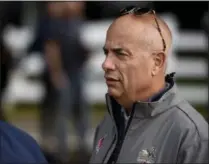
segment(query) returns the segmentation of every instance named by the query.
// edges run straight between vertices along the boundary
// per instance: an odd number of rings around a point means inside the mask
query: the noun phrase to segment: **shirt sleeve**
[[[199,143],[195,144],[193,144],[189,146],[188,147],[183,149],[180,153],[179,160],[178,158],[178,163],[184,164],[187,163],[208,163],[209,159],[208,161],[208,140],[203,140],[205,141],[200,141]]]

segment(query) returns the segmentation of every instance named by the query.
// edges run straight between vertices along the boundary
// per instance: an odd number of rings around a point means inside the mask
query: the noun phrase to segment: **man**
[[[78,146],[79,152],[86,152],[87,148],[86,143],[84,138],[88,127],[88,122],[89,110],[87,106],[87,102],[83,95],[83,87],[84,67],[87,60],[87,53],[88,51],[82,43],[80,36],[80,29],[84,21],[83,17],[85,4],[84,2],[49,2],[47,5],[47,10],[49,15],[51,19],[49,26],[49,34],[44,43],[44,53],[47,65],[50,81],[55,89],[57,96],[57,109],[58,109],[56,114],[57,118],[55,122],[56,128],[57,130],[55,135],[58,139],[57,150],[57,156],[65,163],[69,160],[68,139],[68,132],[69,126],[68,121],[70,116],[78,136],[79,144]]]
[[[34,139],[24,132],[17,128],[2,121],[0,121],[0,163],[3,164],[13,163],[13,164],[34,163],[47,164],[47,162],[38,145]]]
[[[172,36],[169,28],[164,21],[157,17],[153,10],[135,7],[129,7],[121,11],[121,16],[112,23],[107,32],[104,48],[104,52],[106,56],[104,63],[102,64],[105,74],[104,76],[108,87],[108,91],[106,98],[108,114],[98,126],[96,130],[93,150],[90,163],[108,163],[112,164],[117,163],[208,163],[208,124],[198,112],[184,100],[180,98],[175,84],[173,78],[173,73],[165,77],[166,63],[172,43]]]

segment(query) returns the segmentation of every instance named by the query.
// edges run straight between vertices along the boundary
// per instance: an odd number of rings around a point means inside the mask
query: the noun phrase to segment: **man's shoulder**
[[[11,124],[1,121],[0,122],[0,133],[1,131],[0,135],[4,138],[5,137],[11,138],[9,137],[14,138],[18,140],[20,139],[21,140],[29,140],[35,144],[37,144],[35,140],[28,134],[22,130],[18,128]]]
[[[1,148],[0,148],[2,153],[0,156],[2,155],[2,157],[1,157],[4,162],[15,162],[15,159],[17,163],[19,161],[26,162],[39,162],[46,163],[45,158],[42,153],[36,141],[28,134],[22,130],[8,123],[0,121],[0,134]]]
[[[108,113],[106,114],[105,114],[103,118],[99,123],[96,128],[97,133],[100,133],[101,131],[101,133],[109,131],[111,131],[114,126],[114,125],[113,121],[111,117]]]
[[[208,124],[205,118],[190,104],[186,101],[184,100],[176,106],[177,110],[174,111],[177,111],[173,113],[175,113],[172,117],[175,122],[178,126],[180,130],[186,132],[186,131],[191,134],[192,133],[197,135],[200,140],[208,140]]]
[[[108,125],[108,127],[112,125],[113,125],[112,119],[110,115],[109,115],[107,112],[99,123],[99,126],[98,124],[99,128],[103,127],[107,127]]]

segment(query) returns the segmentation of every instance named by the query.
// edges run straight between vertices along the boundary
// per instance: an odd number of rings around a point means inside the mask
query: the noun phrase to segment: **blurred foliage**
[[[32,105],[20,104],[15,107],[14,108],[13,106],[14,110],[7,110],[7,113],[6,113],[9,120],[10,120],[13,122],[20,120],[37,120],[39,117],[39,110],[37,105]],[[92,123],[95,125],[101,120],[107,111],[106,109],[106,105],[104,104],[94,104],[91,109]],[[209,113],[207,107],[203,105],[200,105],[196,104],[198,105],[193,105],[194,108],[198,110],[198,112],[199,112],[207,119],[209,118],[208,115]],[[7,108],[13,108],[8,105]]]
[[[203,84],[207,85],[208,83],[208,77],[207,77],[200,79],[201,78],[196,79],[192,79],[186,78],[188,79],[182,78],[180,78],[176,79],[177,84],[181,84],[182,86],[182,84],[191,85],[205,85]]]

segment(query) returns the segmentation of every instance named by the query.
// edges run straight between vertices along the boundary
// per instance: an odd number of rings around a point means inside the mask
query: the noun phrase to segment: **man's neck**
[[[138,101],[145,102],[147,101],[153,96],[159,92],[165,87],[166,83],[164,80],[161,82],[155,83],[154,82],[152,86],[147,89],[145,89],[137,93],[136,96],[134,96],[131,98],[127,96],[126,97],[124,96],[118,99],[115,100],[122,106],[129,112],[132,110],[132,105],[133,107],[134,102]],[[157,84],[159,85],[156,85]]]

